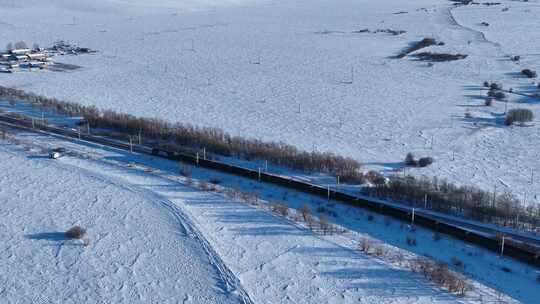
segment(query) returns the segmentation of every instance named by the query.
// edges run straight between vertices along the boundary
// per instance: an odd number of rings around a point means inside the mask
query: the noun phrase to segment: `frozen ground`
[[[521,2],[504,0],[497,6],[475,5],[453,9],[450,0],[396,1],[347,0],[283,1],[272,0],[204,1],[80,1],[76,4],[68,1],[24,1],[0,0],[0,42],[24,40],[49,45],[56,39],[68,40],[102,51],[94,56],[66,57],[58,60],[80,65],[85,68],[72,73],[25,73],[0,75],[0,83],[47,95],[135,114],[222,128],[234,134],[291,143],[307,150],[325,150],[355,157],[369,167],[391,172],[401,169],[401,162],[407,152],[433,156],[437,162],[428,169],[417,170],[414,174],[448,178],[452,181],[512,192],[526,198],[527,202],[535,202],[540,184],[531,180],[531,168],[540,168],[540,158],[535,148],[540,141],[537,124],[527,128],[501,126],[505,104],[496,102],[494,107],[484,107],[480,84],[486,80],[497,80],[520,91],[531,91],[533,87],[529,80],[519,77],[517,72],[524,68],[539,69],[540,46],[535,38],[540,26],[535,17],[540,14],[538,1]],[[445,42],[445,46],[432,47],[432,51],[469,54],[466,60],[437,64],[432,67],[408,57],[400,60],[390,58],[410,43],[431,36]],[[512,95],[508,107],[527,107],[540,115],[537,101]],[[352,33],[363,28],[406,30],[406,34],[395,36],[384,33]],[[518,65],[509,60],[508,55],[522,55],[522,63]],[[350,72],[351,66],[355,70],[353,84]],[[489,22],[490,26],[479,26],[482,21]]]
[[[243,303],[221,271],[220,266],[199,239],[193,235],[191,227],[182,219],[183,215],[177,208],[156,196],[141,193],[128,185],[117,183],[90,171],[49,161],[45,156],[25,154],[23,150],[0,142],[0,198],[2,202],[0,230],[0,297],[2,303],[177,303]],[[81,241],[65,239],[64,231],[76,223],[88,229],[90,245],[85,247]]]
[[[178,164],[145,156],[139,156],[90,144],[69,142],[53,137],[22,133],[17,136],[27,148],[16,147],[2,143],[0,155],[8,161],[1,164],[2,198],[6,198],[6,208],[2,210],[7,230],[1,235],[2,253],[10,258],[2,266],[4,294],[15,303],[19,292],[30,298],[40,296],[43,288],[30,289],[17,285],[24,278],[30,277],[33,284],[39,286],[50,280],[54,283],[48,290],[65,286],[92,286],[82,291],[63,287],[73,303],[96,291],[113,302],[141,302],[154,299],[147,294],[162,297],[188,294],[193,302],[197,302],[195,282],[206,282],[205,294],[223,296],[219,278],[210,264],[213,252],[233,271],[228,280],[234,282],[236,277],[255,303],[301,303],[306,299],[311,303],[478,303],[489,303],[499,298],[506,303],[514,303],[506,294],[524,303],[534,303],[538,296],[536,277],[538,273],[532,268],[445,236],[437,242],[433,241],[431,232],[420,229],[410,233],[400,223],[375,216],[374,221],[366,221],[367,214],[363,211],[324,202],[301,194],[193,168],[193,176],[197,179],[219,178],[224,186],[259,192],[264,199],[283,201],[293,208],[297,208],[303,203],[309,203],[313,212],[320,206],[335,213],[331,220],[347,229],[347,233],[324,237],[313,233],[301,225],[273,214],[261,208],[225,198],[219,194],[197,190],[176,174]],[[457,257],[464,262],[464,269],[457,269],[476,281],[474,291],[464,298],[458,298],[431,285],[421,277],[390,261],[362,254],[356,251],[359,238],[368,235],[385,243],[394,255],[398,251],[411,258],[419,254],[450,262],[452,257]],[[86,248],[39,233],[60,231],[75,223],[79,223],[89,228],[92,244]],[[45,158],[40,147],[67,147],[72,155],[53,161]],[[142,299],[110,295],[126,276],[133,286],[125,292],[143,293]],[[191,269],[201,267],[196,276],[188,276],[172,267],[171,273],[160,273],[169,263]],[[99,284],[94,282],[96,274],[109,274],[109,267],[122,269]],[[408,233],[418,240],[418,247],[407,247],[403,242]],[[186,260],[190,252],[200,253],[194,260]],[[138,285],[138,279],[156,284]],[[198,244],[211,249],[201,253]],[[52,270],[62,264],[62,274]],[[91,264],[93,269],[77,270]],[[44,293],[51,299],[58,299],[53,295]],[[172,302],[177,298],[160,298]],[[510,273],[503,271],[503,267],[511,269]],[[18,252],[33,252],[23,256]],[[181,227],[189,227],[185,234]]]

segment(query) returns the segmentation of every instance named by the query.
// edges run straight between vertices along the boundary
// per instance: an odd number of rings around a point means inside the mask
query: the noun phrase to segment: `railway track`
[[[205,159],[196,154],[180,153],[146,145],[131,144],[120,140],[102,136],[93,135],[69,128],[51,125],[46,123],[38,123],[36,119],[30,117],[3,113],[0,117],[0,125],[35,132],[59,135],[73,139],[86,141],[137,153],[152,155],[170,160],[186,162],[198,166],[292,189],[313,195],[338,201],[342,203],[366,209],[406,221],[411,221],[414,217],[414,224],[470,242],[496,252],[500,252],[503,242],[502,235],[504,235],[504,255],[535,266],[540,268],[540,237],[529,235],[505,228],[498,228],[468,220],[461,219],[403,205],[394,204],[375,198],[363,197],[340,191],[321,185],[314,184],[287,176],[263,172],[218,161]]]

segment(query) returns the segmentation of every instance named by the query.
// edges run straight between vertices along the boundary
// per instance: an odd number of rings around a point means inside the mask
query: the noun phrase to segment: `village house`
[[[25,55],[31,52],[31,49],[25,48],[23,49],[13,49],[9,51],[11,54],[16,55]]]
[[[29,60],[36,61],[45,61],[43,60],[47,59],[47,55],[43,53],[29,53],[25,55],[27,56]]]

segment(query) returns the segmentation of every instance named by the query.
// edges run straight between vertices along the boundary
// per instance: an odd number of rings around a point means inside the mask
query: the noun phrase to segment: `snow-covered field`
[[[0,84],[62,99],[145,116],[221,128],[233,134],[289,143],[307,150],[324,150],[354,157],[367,166],[390,173],[402,169],[402,161],[407,151],[436,158],[431,168],[412,170],[413,174],[440,177],[499,191],[511,191],[530,203],[536,201],[540,163],[540,128],[535,121],[530,127],[505,127],[502,123],[505,104],[497,101],[493,107],[484,106],[482,82],[491,79],[519,92],[535,93],[533,82],[518,75],[523,68],[540,69],[539,17],[540,3],[502,0],[500,5],[474,5],[456,8],[448,0],[290,0],[169,0],[29,1],[0,0],[0,44],[22,40],[48,47],[61,38],[100,51],[97,55],[56,57],[56,61],[83,66],[74,72],[47,72],[0,74]],[[251,206],[213,192],[200,191],[177,175],[177,164],[84,143],[71,143],[61,139],[22,133],[18,137],[32,143],[30,149],[0,141],[0,295],[0,303],[288,303],[510,303],[535,303],[539,297],[538,270],[450,238],[434,241],[431,232],[419,228],[414,234],[419,246],[409,247],[403,241],[409,230],[402,224],[378,217],[368,222],[367,213],[298,194],[194,168],[193,178],[221,177],[222,186],[254,190],[267,200],[282,200],[295,209],[304,204],[334,212],[330,220],[347,230],[344,235],[320,236],[297,222],[275,215],[262,206]],[[450,266],[473,280],[475,291],[460,299],[387,259],[357,252],[358,239],[368,235],[410,259],[420,254],[450,263],[457,256],[466,267]],[[470,55],[465,60],[429,65],[411,58],[391,58],[406,46],[425,37],[433,37],[446,43],[426,50]],[[39,146],[66,146],[77,154],[55,161],[47,160]],[[90,244],[65,239],[63,232],[75,223],[88,228]],[[507,108],[527,107],[540,117],[538,100],[512,94]],[[355,32],[366,28],[404,30],[403,35]],[[513,55],[522,56],[518,64],[508,59]],[[150,173],[148,167],[161,168]]]
[[[373,221],[367,221],[364,211],[318,201],[304,195],[194,168],[194,179],[220,178],[223,186],[259,192],[264,199],[282,201],[295,208],[308,201],[314,213],[318,205],[338,214],[330,219],[348,230],[344,234],[324,236],[314,233],[302,225],[276,215],[262,208],[226,198],[218,193],[198,190],[177,174],[178,164],[145,156],[139,156],[91,144],[66,141],[59,138],[25,133],[16,136],[24,142],[16,146],[2,141],[0,147],[0,197],[3,202],[0,251],[5,262],[0,265],[1,297],[9,303],[23,303],[38,300],[56,303],[101,302],[128,303],[158,302],[213,303],[238,302],[241,289],[256,303],[488,303],[500,301],[514,303],[506,294],[524,303],[534,303],[538,296],[536,277],[538,273],[532,268],[445,236],[437,242],[432,240],[432,233],[419,228],[414,233],[393,220],[387,222],[376,215]],[[458,270],[474,280],[475,289],[462,299],[448,293],[388,259],[364,254],[356,250],[360,238],[368,236],[386,244],[391,257],[400,251],[407,259],[419,254],[450,262],[452,256],[464,261],[464,268]],[[75,223],[88,228],[91,244],[86,247],[75,241],[64,240],[62,232]],[[47,158],[41,148],[64,146],[73,154],[55,161]],[[408,233],[418,239],[418,246],[408,247],[403,241]],[[503,266],[512,272],[502,271]],[[223,271],[227,266],[232,272]]]
[[[447,178],[453,181],[501,191],[511,191],[534,203],[540,188],[531,169],[540,168],[538,127],[503,127],[502,120],[505,105],[497,101],[493,107],[484,107],[480,85],[486,80],[500,80],[505,87],[530,92],[533,88],[529,80],[517,75],[522,68],[539,69],[540,47],[535,36],[540,30],[538,1],[523,2],[503,0],[501,6],[471,5],[455,9],[449,0],[396,1],[348,0],[280,1],[276,0],[186,1],[59,1],[24,1],[0,0],[0,41],[8,42],[22,40],[47,46],[57,39],[69,40],[101,51],[98,55],[60,58],[61,62],[78,64],[85,68],[71,73],[26,73],[0,75],[0,83],[50,96],[135,114],[222,128],[231,133],[268,140],[283,141],[308,150],[324,150],[354,157],[370,167],[390,172],[400,169],[402,160],[407,152],[433,156],[437,162],[428,169],[417,170],[414,174]],[[465,60],[436,64],[431,67],[412,58],[396,59],[391,58],[407,45],[425,37],[433,37],[446,43],[427,50],[468,54]],[[508,108],[525,107],[540,115],[537,101],[511,95]],[[364,28],[406,30],[405,34],[395,36],[385,33],[353,33]],[[521,64],[512,63],[507,55],[521,55]],[[491,26],[480,26],[485,21]]]
[[[64,164],[60,165],[49,161],[46,156],[27,154],[21,149],[2,142],[0,148],[0,198],[1,202],[0,244],[0,302],[5,303],[178,303],[183,300],[187,303],[241,303],[239,295],[228,287],[228,279],[220,273],[219,265],[198,238],[194,237],[188,222],[184,221],[177,208],[156,196],[143,193],[128,185],[106,178],[94,172]],[[81,241],[67,239],[63,233],[75,223],[88,229],[90,244],[85,247]]]

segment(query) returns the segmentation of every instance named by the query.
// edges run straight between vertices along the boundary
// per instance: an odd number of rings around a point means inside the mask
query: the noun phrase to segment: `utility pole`
[[[411,227],[415,226],[414,225],[415,215],[415,209],[413,206],[412,210],[411,221]]]
[[[505,236],[503,233],[502,237],[501,248],[501,253],[500,251],[501,257],[502,257],[504,253],[505,240]]]
[[[330,198],[330,187],[328,184],[327,189],[327,199],[329,202]]]

